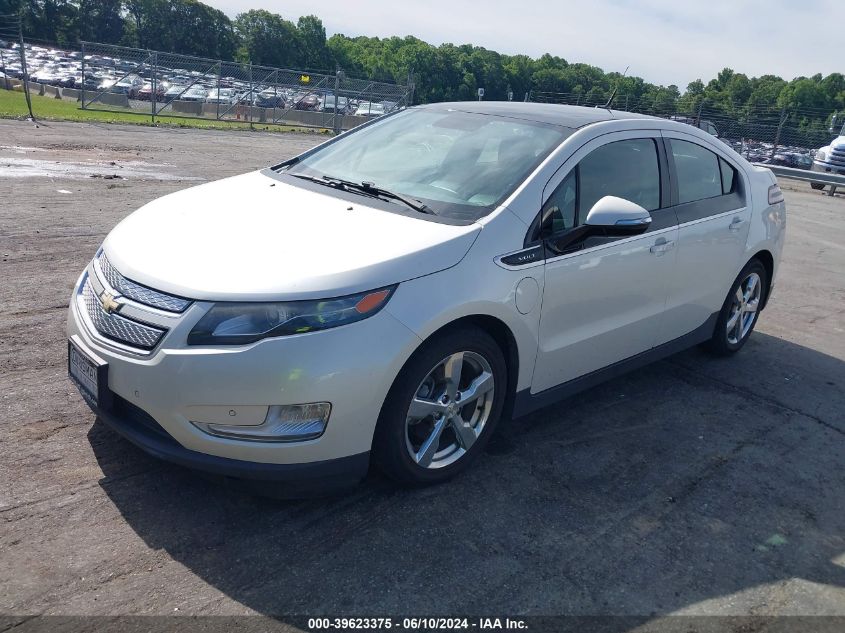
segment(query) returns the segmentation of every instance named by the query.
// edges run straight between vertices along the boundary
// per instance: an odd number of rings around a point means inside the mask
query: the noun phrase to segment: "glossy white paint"
[[[535,281],[542,295],[544,280],[543,264],[509,269],[495,264],[493,255],[508,253],[520,249],[528,227],[505,207],[495,212],[496,220],[486,223],[478,238],[462,261],[454,267],[436,274],[420,277],[401,284],[385,309],[410,328],[420,339],[425,340],[441,329],[460,319],[481,315],[495,319],[507,327],[516,344],[518,355],[518,375],[516,390],[529,389],[535,361],[539,331],[539,308],[523,315],[516,308],[516,289],[522,280],[529,277]]]
[[[767,188],[774,180],[769,170],[759,170],[700,130],[667,120],[635,119],[603,121],[586,126],[570,135],[498,209],[469,226],[454,226],[367,207],[366,198],[354,203],[279,182],[257,172],[181,191],[144,206],[117,226],[103,244],[110,260],[122,274],[150,287],[198,300],[183,316],[156,315],[169,321],[170,332],[152,354],[134,354],[96,334],[73,301],[69,312],[68,333],[84,350],[109,362],[109,388],[148,412],[183,446],[202,453],[266,463],[300,463],[325,460],[369,451],[382,402],[400,369],[424,340],[460,319],[480,317],[500,325],[515,348],[516,382],[508,388],[535,393],[639,353],[701,325],[723,302],[728,286],[748,259],[762,249],[773,253],[776,272],[784,237],[785,205],[767,206]],[[517,268],[497,263],[499,257],[522,250],[529,227],[547,197],[578,161],[603,143],[629,138],[660,138],[661,134],[687,136],[721,153],[739,168],[748,190],[747,209],[683,226],[658,230]],[[335,329],[264,340],[247,346],[189,347],[187,334],[215,301],[325,298],[399,283],[385,309],[369,319]],[[326,433],[317,440],[287,444],[265,444],[209,436],[191,425],[189,420],[255,425],[269,405],[328,401],[333,405]],[[727,227],[737,215],[747,224],[740,233]],[[127,302],[127,314],[143,314],[144,307]]]
[[[651,247],[676,240],[677,228],[645,234],[548,260],[545,267],[545,283],[538,351],[531,392],[537,393],[647,350],[655,344],[661,315],[665,304],[667,288],[666,280],[671,273],[675,254],[670,249],[669,256],[651,252]],[[541,206],[578,163],[591,152],[605,144],[635,138],[660,138],[660,131],[637,131],[606,132],[582,144],[560,167],[544,188]]]
[[[742,169],[738,169],[738,177],[742,180],[741,187],[748,193],[745,207],[706,218],[683,223],[679,227],[677,252],[672,270],[668,277],[668,294],[665,314],[661,319],[659,343],[671,341],[701,326],[712,314],[720,309],[732,283],[750,257],[744,257],[751,216],[750,180]],[[738,167],[735,156],[731,156],[726,145],[708,134],[702,137],[681,131],[673,131],[666,136],[696,143],[705,147]]]
[[[126,218],[109,234],[103,246],[113,264],[124,276],[164,292],[197,299],[237,301],[326,298],[372,289],[451,267],[466,253],[480,229],[476,226],[453,226],[387,212],[367,206],[367,197],[355,203],[280,182],[257,171],[187,189],[154,200]]]
[[[536,279],[530,277],[526,277],[520,281],[517,285],[515,293],[515,304],[520,314],[527,315],[537,307],[540,295],[539,286]]]
[[[560,257],[546,262],[546,281],[540,330],[539,349],[531,392],[539,392],[647,350],[654,346],[667,292],[666,280],[671,273],[673,256],[657,256],[649,250],[662,239],[669,241],[676,239],[677,229],[669,229],[659,234],[650,233],[640,237],[619,241],[584,252]]]
[[[82,349],[109,363],[109,386],[113,392],[145,410],[184,447],[202,453],[262,463],[296,463],[327,460],[368,451],[383,398],[405,360],[422,341],[386,311],[364,321],[325,331],[264,340],[250,345],[229,348],[187,347],[184,343],[189,331],[211,304],[203,302],[193,305],[150,358],[133,358],[116,350],[97,335],[73,303],[70,308],[67,333]],[[243,411],[242,423],[254,423],[272,404],[292,404],[331,401],[333,409],[324,435],[317,440],[291,443],[262,443],[212,437],[193,426],[189,421],[220,422],[222,410]]]

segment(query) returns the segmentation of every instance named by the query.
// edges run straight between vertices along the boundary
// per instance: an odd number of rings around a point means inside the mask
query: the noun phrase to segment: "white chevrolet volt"
[[[271,168],[183,190],[144,205],[113,229],[74,287],[68,316],[68,368],[83,397],[101,420],[147,452],[165,460],[239,480],[283,482],[293,490],[315,490],[360,481],[372,464],[406,485],[436,483],[455,475],[480,455],[502,417],[516,418],[640,365],[702,342],[719,354],[734,354],[745,344],[772,291],[785,236],[784,198],[771,171],[753,166],[715,137],[682,123],[607,110],[543,104],[491,102],[441,104],[410,108],[375,120]]]

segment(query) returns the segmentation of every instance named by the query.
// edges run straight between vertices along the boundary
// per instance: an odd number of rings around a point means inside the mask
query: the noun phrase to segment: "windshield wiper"
[[[383,188],[377,187],[372,182],[363,182],[359,183],[330,176],[323,176],[319,177],[302,174],[291,174],[292,176],[332,187],[341,190],[364,194],[376,198],[400,202],[412,209],[418,212],[428,214],[437,215],[432,209],[420,201]]]

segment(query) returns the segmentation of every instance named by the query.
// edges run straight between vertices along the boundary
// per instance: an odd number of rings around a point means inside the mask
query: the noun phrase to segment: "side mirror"
[[[628,233],[635,234],[645,231],[651,223],[652,219],[648,211],[639,205],[619,197],[611,196],[605,196],[597,201],[589,211],[584,223],[587,226],[607,229],[617,233]]]

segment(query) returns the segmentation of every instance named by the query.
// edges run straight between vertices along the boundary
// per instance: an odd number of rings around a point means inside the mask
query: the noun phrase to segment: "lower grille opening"
[[[116,394],[112,393],[113,400],[112,405],[112,411],[118,418],[137,429],[142,430],[146,433],[154,436],[175,446],[180,446],[178,442],[151,416],[140,408]]]

